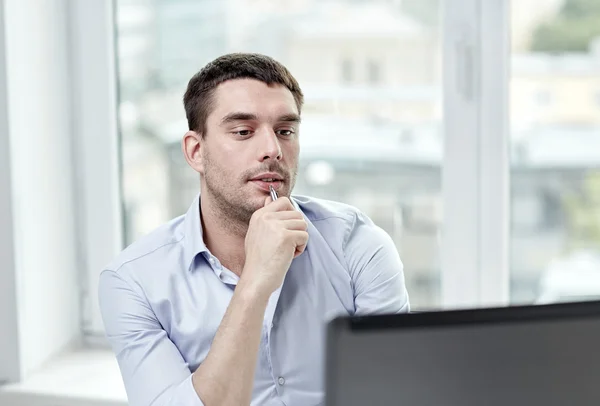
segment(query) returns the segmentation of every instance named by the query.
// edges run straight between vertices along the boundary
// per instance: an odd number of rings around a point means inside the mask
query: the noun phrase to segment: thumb
[[[271,196],[270,195],[265,198],[264,206],[266,206],[270,203],[272,202]]]

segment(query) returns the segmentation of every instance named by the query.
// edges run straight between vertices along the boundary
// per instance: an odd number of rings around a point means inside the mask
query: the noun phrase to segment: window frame
[[[74,124],[75,164],[80,170],[76,179],[76,190],[80,191],[77,204],[81,214],[79,225],[82,237],[82,259],[85,268],[82,273],[82,333],[88,344],[105,343],[104,331],[98,304],[98,278],[101,271],[123,248],[123,212],[121,200],[121,174],[119,129],[116,20],[116,6],[113,0],[89,3],[85,2],[69,2],[72,28],[72,43]]]
[[[445,150],[443,169],[443,205],[444,215],[441,248],[442,308],[450,308],[507,305],[509,301],[509,227],[510,221],[508,92],[510,51],[509,47],[510,27],[509,0],[456,0],[443,12],[444,66],[444,102]]]
[[[442,7],[443,72],[444,148],[442,174],[443,224],[440,232],[441,284],[441,308],[474,307],[509,304],[508,244],[510,219],[509,208],[508,100],[509,30],[509,0],[454,0],[451,7]],[[97,305],[97,283],[99,271],[122,249],[123,235],[119,152],[117,74],[114,6],[108,2],[87,8],[77,2],[71,3],[74,28],[73,43],[75,127],[78,155],[78,166],[81,170],[78,182],[85,267],[82,273],[85,283],[82,329],[89,342],[103,341],[103,327]]]
[[[0,386],[4,383],[18,380],[21,374],[19,355],[18,330],[18,306],[16,288],[15,243],[14,243],[16,230],[13,225],[12,190],[9,128],[8,117],[8,110],[9,100],[7,88],[7,72],[5,22],[4,2],[0,0],[0,226],[0,277],[0,324],[3,328],[3,332],[0,336]]]

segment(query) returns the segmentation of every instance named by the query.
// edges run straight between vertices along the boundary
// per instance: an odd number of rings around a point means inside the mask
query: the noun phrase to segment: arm
[[[146,300],[124,279],[115,272],[106,270],[101,274],[99,292],[100,306],[108,338],[116,354],[130,404],[136,406],[157,405],[250,405],[264,313],[271,293],[281,284],[293,257],[302,254],[307,242],[306,224],[300,213],[294,211],[289,199],[281,198],[272,204],[256,212],[251,222],[246,239],[246,262],[238,285],[216,334],[207,357],[193,375],[173,342],[169,339]]]
[[[240,284],[236,290],[215,337],[207,358],[193,374],[176,347],[170,340],[146,302],[116,272],[104,271],[100,279],[100,299],[102,314],[108,338],[116,353],[129,400],[131,405],[234,405],[249,404],[264,315],[269,296]]]
[[[255,370],[260,342],[263,320],[269,296],[261,293],[248,285],[243,285],[241,279],[227,310],[216,334],[207,358],[193,374],[192,382],[199,396],[208,405],[248,405],[251,399]]]
[[[399,313],[410,311],[409,299],[404,280],[403,266],[396,247],[392,239],[384,230],[377,226],[367,217],[359,212],[349,232],[344,247],[344,253],[354,286],[354,297],[356,314]]]
[[[133,406],[165,405],[182,406],[203,406],[193,386],[189,367],[174,344],[170,340],[145,299],[122,277],[116,272],[106,270],[101,273],[99,283],[99,303],[107,337],[116,355],[129,402]]]
[[[193,381],[197,392],[207,405],[229,405],[234,406],[250,404],[264,315],[270,295],[281,285],[293,258],[303,253],[308,240],[307,225],[301,213],[296,211],[288,198],[282,197],[274,202],[268,197],[265,201],[265,207],[256,211],[251,218],[245,241],[245,264],[237,287],[206,359],[194,374]]]

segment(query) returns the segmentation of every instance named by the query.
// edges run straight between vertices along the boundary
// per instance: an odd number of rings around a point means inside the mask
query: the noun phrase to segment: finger
[[[295,258],[302,254],[305,251],[309,236],[307,232],[305,231],[291,231],[291,232],[295,246],[295,250],[293,258]]]
[[[296,230],[290,230],[289,232],[292,240],[295,246],[296,246],[296,250],[301,249],[303,252],[307,243],[309,236],[307,232],[306,231]]]
[[[299,249],[297,248],[293,256],[293,258],[297,258],[299,256],[304,252],[305,248],[306,247],[302,247],[302,249]]]
[[[293,258],[295,258],[302,254],[305,250],[306,246],[306,243],[305,245],[299,246],[296,247],[295,252]]]
[[[307,224],[305,220],[291,219],[292,220],[287,220],[283,221],[283,224],[286,229],[291,230],[306,231],[307,229]]]
[[[267,206],[269,204],[273,201],[270,195],[266,197],[264,203],[263,207]]]
[[[291,211],[295,210],[295,209],[288,197],[281,197],[274,201],[264,206],[264,208],[268,211],[284,211],[288,210]],[[271,200],[270,195],[265,201],[268,199],[269,201]]]
[[[279,212],[274,212],[269,214],[270,218],[279,220],[283,221],[288,220],[304,220],[303,214],[297,211],[281,211]]]

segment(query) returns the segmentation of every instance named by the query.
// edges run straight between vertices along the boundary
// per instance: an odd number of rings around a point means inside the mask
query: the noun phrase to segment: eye
[[[252,131],[248,129],[244,129],[240,130],[231,132],[238,137],[243,138],[250,136],[252,133]]]
[[[285,137],[289,137],[293,135],[294,134],[294,130],[292,129],[282,129],[275,132],[280,136]]]

